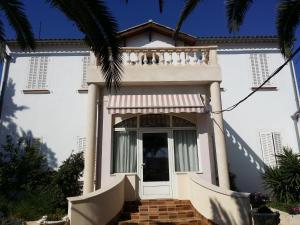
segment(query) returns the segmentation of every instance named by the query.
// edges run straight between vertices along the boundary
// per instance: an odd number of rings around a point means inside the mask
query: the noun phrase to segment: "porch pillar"
[[[219,186],[230,190],[229,176],[227,156],[225,139],[224,132],[223,117],[222,113],[212,113],[212,118],[214,133],[214,139],[216,152],[217,168],[218,172]],[[213,112],[218,112],[222,110],[220,84],[219,82],[212,82],[210,86],[211,102],[211,107]]]
[[[94,175],[95,163],[96,141],[96,134],[97,112],[97,104],[98,86],[95,84],[89,84],[88,87],[88,100],[87,107],[86,140],[86,148],[84,154],[84,177],[83,194],[89,193],[94,191]]]

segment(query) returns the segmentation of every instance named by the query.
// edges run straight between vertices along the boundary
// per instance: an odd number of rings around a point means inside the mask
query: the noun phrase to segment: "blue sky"
[[[224,0],[204,0],[186,21],[181,30],[196,36],[243,35],[272,35],[276,34],[275,20],[276,12],[276,6],[279,0],[266,0],[268,1],[255,0],[247,14],[243,25],[239,33],[229,34],[226,25],[226,21],[224,4]],[[119,24],[119,29],[122,30],[127,28],[147,21],[151,19],[155,21],[171,27],[175,27],[178,17],[183,6],[183,0],[165,0],[164,12],[160,15],[157,0],[130,0],[126,6],[125,0],[105,0]],[[83,36],[77,29],[75,25],[71,22],[61,13],[47,4],[45,0],[24,0],[26,11],[29,18],[32,24],[35,37],[39,38],[39,32],[40,22],[42,25],[41,34],[41,38],[80,38]],[[7,38],[14,38],[14,33],[10,27],[6,24],[6,30]],[[299,64],[300,55],[294,59],[296,68],[298,74],[300,74],[300,62]],[[297,41],[296,46],[300,46],[300,41]],[[298,28],[297,35],[300,34]]]

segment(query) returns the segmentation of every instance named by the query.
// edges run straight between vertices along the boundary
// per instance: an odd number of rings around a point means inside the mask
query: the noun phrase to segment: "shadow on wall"
[[[212,219],[216,224],[221,225],[242,225],[242,224],[236,222],[234,218],[237,215],[232,215],[228,213],[228,211],[224,205],[224,203],[222,206],[222,203],[215,199],[210,199],[210,204],[213,215],[213,219]],[[234,198],[236,202],[237,206],[239,210],[239,215],[240,217],[243,221],[243,225],[250,225],[251,224],[250,219],[250,213],[249,209],[244,207],[244,203],[238,198]]]
[[[14,121],[16,117],[16,112],[26,110],[29,108],[26,106],[20,106],[14,103],[13,98],[15,94],[15,85],[11,79],[10,79],[6,85],[5,90],[4,102],[2,110],[0,126],[0,147],[4,144],[7,135],[11,135],[15,140],[21,137],[35,138],[34,134],[30,131],[25,131],[17,125]],[[41,143],[40,148],[42,152],[45,156],[47,158],[48,164],[51,168],[57,167],[57,160],[53,151],[48,147],[46,143]],[[32,115],[33,118],[36,115]],[[34,119],[31,120],[34,121]]]
[[[236,184],[239,191],[246,192],[250,192],[263,191],[264,189],[262,183],[261,175],[264,171],[265,164],[261,159],[250,147],[243,139],[242,137],[238,135],[232,127],[224,120],[224,124],[226,143],[228,151],[228,155],[230,164],[230,171],[236,175]]]

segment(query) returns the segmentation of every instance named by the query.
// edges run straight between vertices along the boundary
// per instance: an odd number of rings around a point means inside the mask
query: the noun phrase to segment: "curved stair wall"
[[[113,182],[109,185],[94,192],[81,196],[68,198],[69,204],[69,215],[71,225],[100,225],[108,223],[119,214],[122,209],[124,203],[125,193],[125,175],[120,175],[115,177]]]
[[[181,199],[189,199],[196,210],[208,219],[219,225],[250,225],[250,219],[249,214],[250,210],[249,193],[244,193],[227,190],[224,189],[206,182],[196,174],[192,173],[190,174],[181,174],[177,175],[178,191],[178,197]]]

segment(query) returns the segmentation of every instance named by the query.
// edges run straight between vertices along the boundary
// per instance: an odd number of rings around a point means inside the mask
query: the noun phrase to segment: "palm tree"
[[[300,23],[300,0],[279,0],[277,11],[276,24],[277,28],[277,32],[279,39],[280,50],[284,56],[290,56],[292,51],[295,39],[295,31]],[[227,16],[227,25],[230,32],[238,31],[244,20],[245,15],[247,11],[253,2],[253,0],[225,0],[225,5]],[[184,21],[202,0],[186,0],[185,5],[182,11],[180,16],[176,27],[175,36],[179,31]]]
[[[72,20],[77,26],[79,30],[85,34],[85,41],[94,53],[97,59],[97,64],[100,65],[105,79],[107,88],[109,89],[118,87],[120,83],[122,70],[122,59],[119,50],[119,45],[117,37],[118,27],[117,23],[102,0],[46,0],[53,7],[58,9],[64,13],[68,19]],[[34,37],[30,23],[24,12],[24,6],[21,0],[0,0],[0,10],[4,12],[10,24],[16,32],[17,41],[22,50],[34,50],[35,48]],[[3,60],[7,55],[5,50],[6,42],[3,23],[0,19],[0,56]]]
[[[0,0],[0,11],[2,11],[5,15],[8,21],[15,31],[16,33],[16,38],[18,42],[18,43],[22,50],[33,50],[35,47],[34,41],[34,37],[31,26],[24,12],[23,5],[23,3],[18,0]],[[6,41],[3,22],[0,19],[0,60],[2,61],[7,57],[6,50]]]

